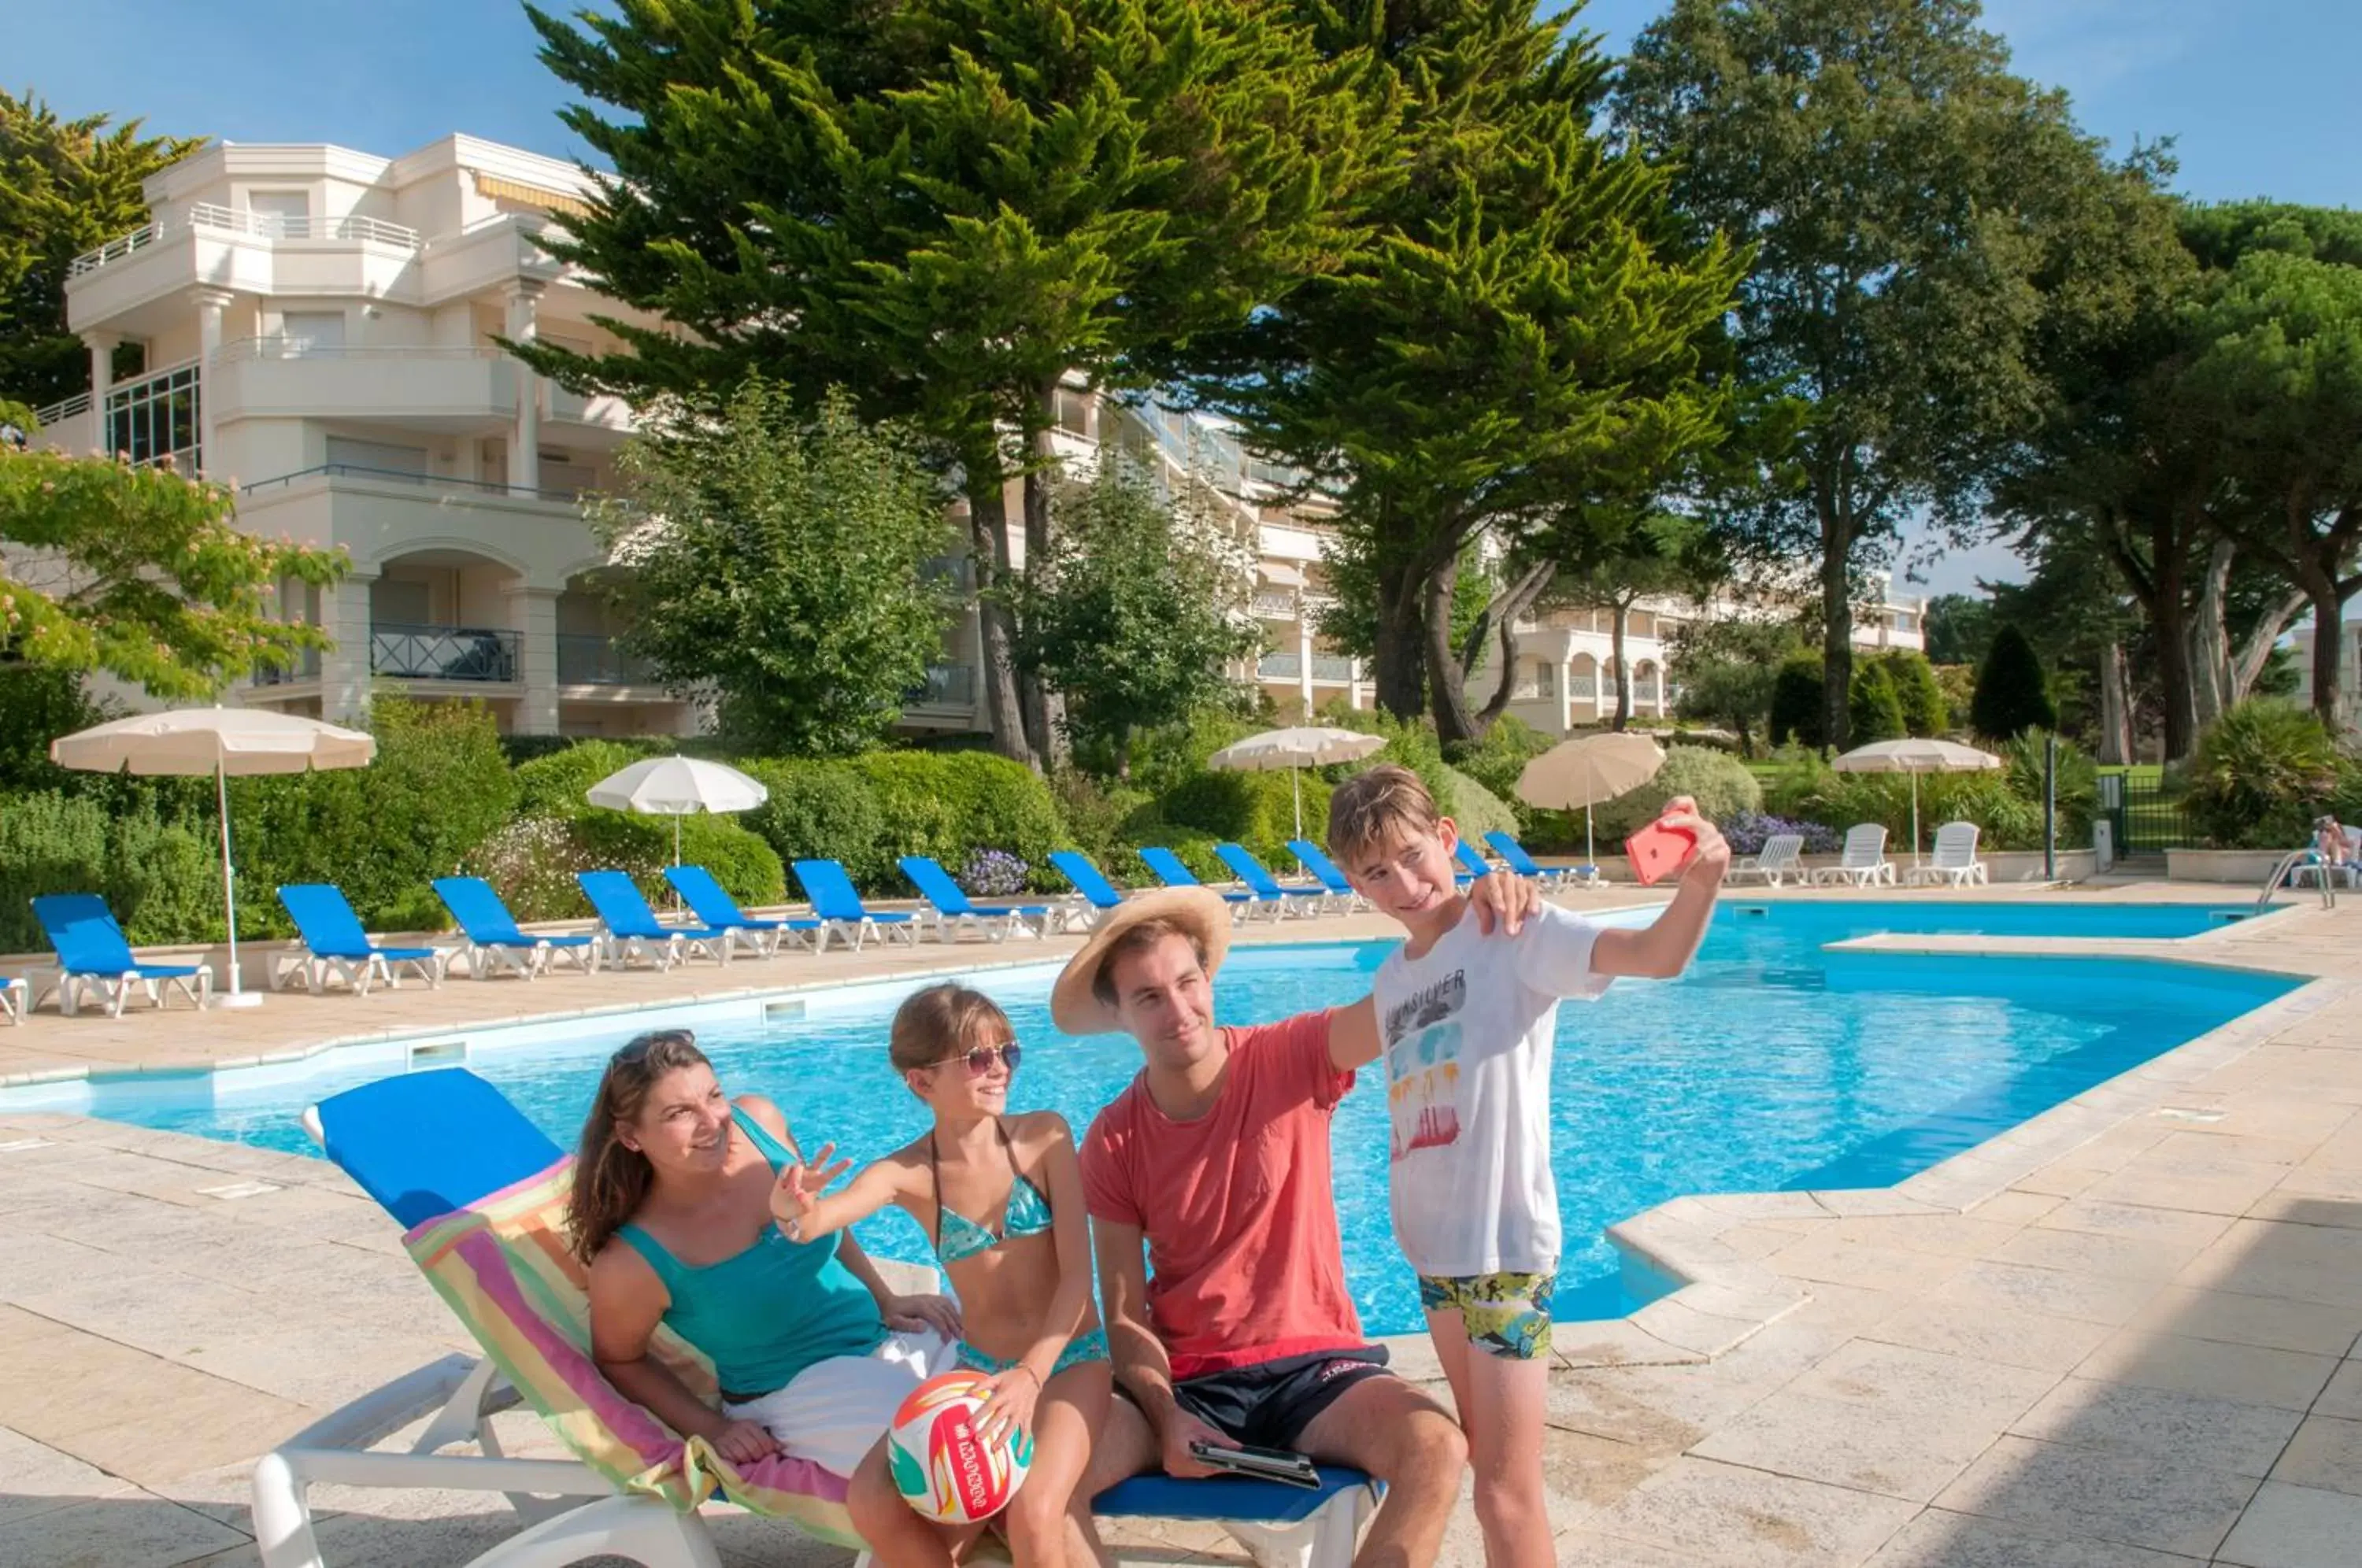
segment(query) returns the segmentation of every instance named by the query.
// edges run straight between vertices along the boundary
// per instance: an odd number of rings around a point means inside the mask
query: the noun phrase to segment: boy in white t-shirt
[[[1391,1126],[1390,1198],[1398,1244],[1418,1275],[1422,1304],[1466,1434],[1476,1475],[1475,1505],[1491,1568],[1551,1564],[1553,1543],[1544,1501],[1542,1451],[1551,1318],[1562,1236],[1550,1153],[1550,1074],[1559,1001],[1597,996],[1616,976],[1672,977],[1683,970],[1702,939],[1730,857],[1727,844],[1685,797],[1670,801],[1662,823],[1695,835],[1672,902],[1648,928],[1603,928],[1568,911],[1545,905],[1514,939],[1481,938],[1454,878],[1457,830],[1409,769],[1385,765],[1352,778],[1332,796],[1328,844],[1354,889],[1408,933],[1374,976],[1373,991],[1386,1068]]]

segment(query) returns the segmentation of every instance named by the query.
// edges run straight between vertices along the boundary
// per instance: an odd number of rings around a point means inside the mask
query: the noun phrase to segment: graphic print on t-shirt
[[[1383,1023],[1386,1039],[1392,1161],[1398,1163],[1419,1149],[1450,1145],[1459,1138],[1458,1092],[1462,1028],[1456,1017],[1467,1000],[1464,972],[1459,970],[1418,991],[1388,1011]]]

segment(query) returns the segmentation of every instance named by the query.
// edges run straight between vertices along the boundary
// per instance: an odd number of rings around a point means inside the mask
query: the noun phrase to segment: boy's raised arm
[[[1694,834],[1695,845],[1685,861],[1674,897],[1654,922],[1644,929],[1611,928],[1598,932],[1591,952],[1591,970],[1598,976],[1671,978],[1682,974],[1700,945],[1730,861],[1729,846],[1718,829],[1697,813],[1693,801],[1681,796],[1670,802],[1661,824]]]

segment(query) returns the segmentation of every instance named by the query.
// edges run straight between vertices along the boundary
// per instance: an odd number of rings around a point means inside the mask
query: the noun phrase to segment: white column
[[[82,334],[82,339],[89,350],[91,364],[91,394],[94,408],[102,410],[105,394],[112,387],[114,355],[122,339],[118,333],[94,331]]]
[[[222,345],[225,312],[235,297],[228,291],[199,288],[192,295],[200,312],[199,403],[201,455],[200,470],[220,471],[224,467],[217,442],[214,370],[215,357]]]
[[[1308,717],[1315,708],[1312,678],[1312,664],[1314,643],[1311,624],[1299,606],[1298,616],[1299,695],[1305,714]]]
[[[522,689],[513,723],[514,733],[522,734],[556,734],[559,733],[557,658],[557,604],[560,591],[515,583],[502,589],[510,602],[510,624],[520,635],[518,679]]]
[[[508,454],[508,483],[514,493],[539,490],[538,456],[540,378],[522,363],[517,366],[517,406],[515,423]],[[537,337],[537,302],[546,286],[537,280],[519,280],[510,284],[506,295],[506,336],[514,342],[530,343]],[[543,731],[525,730],[520,723],[520,733],[555,733],[554,707],[550,730]]]
[[[376,574],[351,574],[321,593],[321,627],[336,645],[320,655],[322,716],[332,723],[365,719],[370,694],[371,587]]]
[[[1364,706],[1363,687],[1363,663],[1357,655],[1349,659],[1349,706],[1355,711],[1361,711]]]
[[[1557,666],[1557,732],[1562,736],[1573,729],[1572,711],[1572,690],[1573,657],[1571,649],[1560,655]]]

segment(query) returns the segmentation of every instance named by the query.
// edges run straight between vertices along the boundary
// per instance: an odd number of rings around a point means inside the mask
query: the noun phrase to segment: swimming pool
[[[2216,911],[2187,907],[1873,902],[1748,902],[1742,892],[1722,907],[1695,966],[1679,982],[1621,982],[1604,1000],[1563,1009],[1554,1073],[1554,1157],[1567,1239],[1558,1309],[1568,1318],[1620,1315],[1662,1286],[1605,1242],[1603,1228],[1667,1198],[1689,1193],[1891,1185],[2294,988],[2281,977],[2159,963],[1826,952],[1824,944],[1877,931],[2166,936],[2220,924]],[[779,1022],[700,1029],[727,1088],[771,1095],[806,1140],[833,1140],[855,1161],[878,1155],[922,1130],[921,1114],[885,1064],[884,1027],[899,991],[874,986]],[[391,1069],[329,1054],[296,1067],[76,1087],[82,1110],[118,1120],[308,1154],[297,1117],[306,1104]],[[1334,1124],[1337,1184],[1350,1284],[1371,1332],[1419,1330],[1414,1280],[1392,1242],[1386,1205],[1386,1108],[1366,1075]],[[1139,1066],[1128,1038],[1061,1039],[1047,1021],[1048,965],[983,976],[1031,1049],[1011,1097],[1015,1108],[1055,1107],[1080,1131]],[[589,1021],[568,1040],[508,1047],[482,1035],[469,1062],[561,1143],[571,1143],[605,1053],[670,1011]],[[1328,944],[1236,948],[1216,988],[1221,1017],[1238,1023],[1355,999],[1390,944]],[[879,1254],[924,1261],[928,1243],[907,1217],[889,1213],[861,1226],[861,1240]]]

